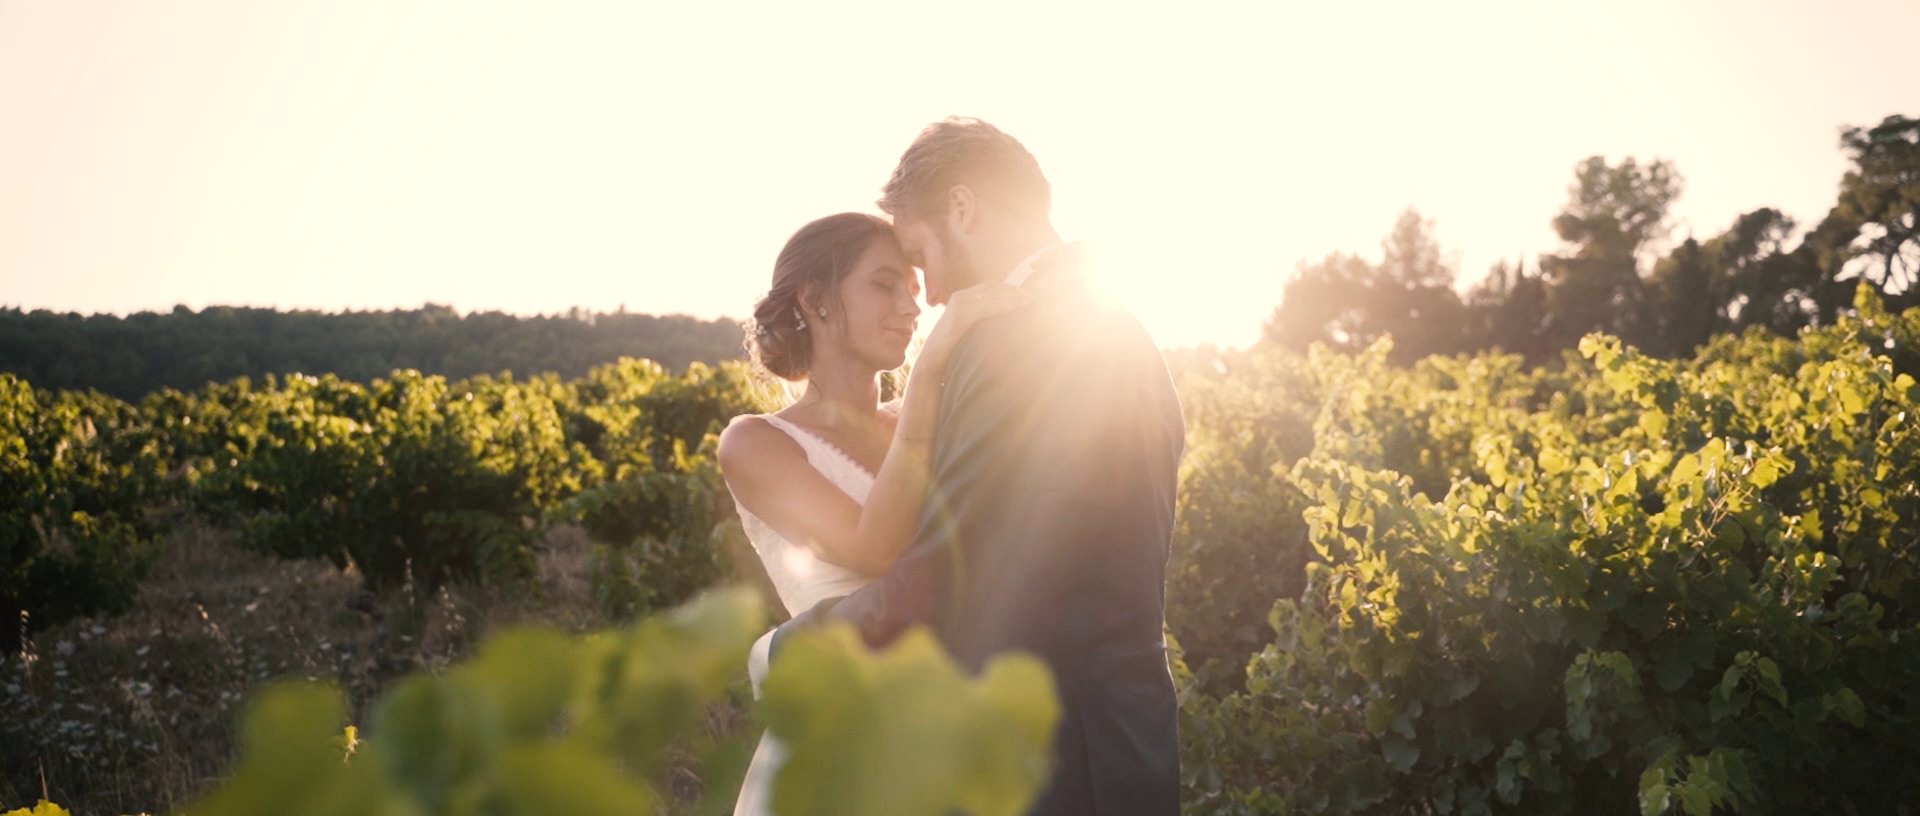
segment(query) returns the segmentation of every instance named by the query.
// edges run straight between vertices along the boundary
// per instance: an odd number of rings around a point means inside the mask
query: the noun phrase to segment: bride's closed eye
[[[889,294],[897,294],[908,277],[896,270],[889,268],[877,271],[872,277],[873,286]],[[916,287],[909,286],[909,294],[917,296]]]

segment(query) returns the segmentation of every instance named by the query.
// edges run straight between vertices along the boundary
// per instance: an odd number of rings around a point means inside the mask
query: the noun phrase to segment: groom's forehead
[[[893,224],[897,230],[926,234],[930,233],[933,226],[939,222],[938,218],[929,216],[925,213],[904,213],[893,216]]]
[[[910,260],[917,260],[917,256],[924,250],[926,233],[917,222],[896,221],[894,225],[896,238],[901,248]]]

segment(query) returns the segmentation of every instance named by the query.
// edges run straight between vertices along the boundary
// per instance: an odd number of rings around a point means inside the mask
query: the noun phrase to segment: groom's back
[[[1022,648],[1066,659],[1119,642],[1161,643],[1164,575],[1171,532],[1177,467],[1185,436],[1177,400],[1158,349],[1132,316],[1075,299],[1051,302],[980,325],[968,344],[976,363],[987,370],[985,401],[1004,402],[994,427],[975,430],[997,435],[1002,458],[977,463],[978,484],[936,484],[944,495],[971,505],[962,516],[973,529],[962,531],[963,551],[978,552],[972,570],[962,566],[948,644],[969,663],[1006,648]],[[942,419],[967,424],[969,417],[955,414]]]
[[[935,495],[922,531],[952,536],[955,579],[939,629],[957,658],[974,667],[1001,651],[1020,650],[1037,654],[1053,669],[1066,711],[1060,734],[1061,771],[1040,812],[1166,813],[1178,807],[1176,712],[1163,637],[1165,571],[1172,528],[1178,462],[1185,438],[1179,406],[1159,350],[1132,316],[1074,294],[979,324],[952,360],[949,380],[964,379],[963,393],[948,393],[936,450]]]

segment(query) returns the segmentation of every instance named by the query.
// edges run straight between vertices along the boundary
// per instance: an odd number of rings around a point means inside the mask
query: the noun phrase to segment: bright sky
[[[1810,225],[1830,207],[1844,166],[1838,129],[1920,109],[1920,48],[1902,47],[1899,32],[1920,32],[1920,2],[1254,3],[1248,5],[1088,3],[583,3],[0,0],[0,305],[103,313],[228,303],[326,309],[412,307],[428,302],[533,314],[580,308],[743,317],[767,284],[777,249],[807,219],[871,205],[898,155],[924,123],[955,113],[984,117],[1025,141],[1053,182],[1061,232],[1094,242],[1103,286],[1142,317],[1164,345],[1251,342],[1297,262],[1341,249],[1373,255],[1402,207],[1420,207],[1471,283],[1496,259],[1554,249],[1550,224],[1579,160],[1592,154],[1674,159],[1687,184],[1676,210],[1682,230],[1709,237],[1745,210],[1774,205]]]

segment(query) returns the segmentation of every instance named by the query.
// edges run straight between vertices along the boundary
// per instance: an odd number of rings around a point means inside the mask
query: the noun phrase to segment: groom
[[[925,272],[928,302],[943,303],[955,290],[998,279],[1037,291],[1034,305],[978,324],[950,356],[929,468],[932,489],[914,541],[888,574],[837,602],[824,602],[781,627],[771,645],[795,628],[833,621],[853,624],[871,646],[881,647],[913,625],[928,624],[960,663],[975,670],[997,653],[1018,649],[1036,655],[1052,669],[1063,706],[1052,780],[1033,814],[1174,814],[1180,808],[1176,706],[1163,635],[1164,584],[1184,428],[1177,398],[1158,348],[1134,318],[1091,298],[1084,284],[1084,253],[1079,245],[1062,245],[1050,221],[1050,188],[1033,156],[1016,140],[984,121],[952,118],[927,127],[904,153],[878,205],[891,215],[907,257]]]

